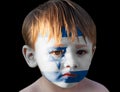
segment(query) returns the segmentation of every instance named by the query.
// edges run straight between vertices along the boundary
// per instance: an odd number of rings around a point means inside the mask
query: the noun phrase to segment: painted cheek
[[[66,48],[68,47],[59,47],[55,49],[57,50],[60,51],[58,50],[63,51],[61,56],[59,57],[57,57],[53,55],[49,54],[49,59],[48,58],[49,62],[53,62],[57,64],[56,65],[60,71],[61,63],[63,60],[64,56],[66,52]],[[51,52],[53,48],[49,50],[49,53]]]

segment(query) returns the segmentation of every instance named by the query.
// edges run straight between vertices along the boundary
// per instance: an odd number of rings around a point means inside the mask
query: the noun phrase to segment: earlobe
[[[35,61],[34,54],[34,50],[28,46],[26,45],[24,45],[22,49],[22,52],[24,57],[26,61],[29,66],[29,67],[33,68],[37,66],[37,62]]]

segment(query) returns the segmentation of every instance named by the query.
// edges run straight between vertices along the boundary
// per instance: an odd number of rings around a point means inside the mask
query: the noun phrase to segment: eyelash
[[[54,55],[59,57],[63,55],[63,50],[57,50],[55,51],[51,51],[50,54]]]
[[[62,50],[57,50],[55,51],[51,51],[49,54],[53,55],[57,57],[61,57],[62,56],[64,51]],[[78,50],[76,53],[77,55],[82,56],[86,54],[88,52],[85,50]]]
[[[86,54],[88,52],[85,50],[79,50],[75,53],[78,54],[80,56],[82,56]]]

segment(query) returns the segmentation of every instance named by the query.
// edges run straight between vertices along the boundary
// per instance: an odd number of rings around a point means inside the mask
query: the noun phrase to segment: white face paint
[[[36,42],[35,47],[35,58],[37,62],[43,76],[51,82],[56,85],[63,88],[67,88],[72,87],[82,80],[87,74],[89,67],[91,63],[92,55],[92,44],[86,37],[86,43],[82,36],[79,36],[79,42],[76,38],[74,42],[69,41],[67,38],[68,37],[62,37],[61,44],[59,44],[55,43],[54,39],[51,39],[48,43],[48,37],[42,37],[39,35]]]

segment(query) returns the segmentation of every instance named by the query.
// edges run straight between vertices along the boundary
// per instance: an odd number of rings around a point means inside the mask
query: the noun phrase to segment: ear
[[[22,49],[22,52],[24,57],[26,61],[29,66],[29,67],[33,68],[37,66],[37,62],[35,61],[34,54],[34,50],[27,45],[24,45]]]
[[[96,50],[96,46],[93,46],[92,51],[93,56]]]

